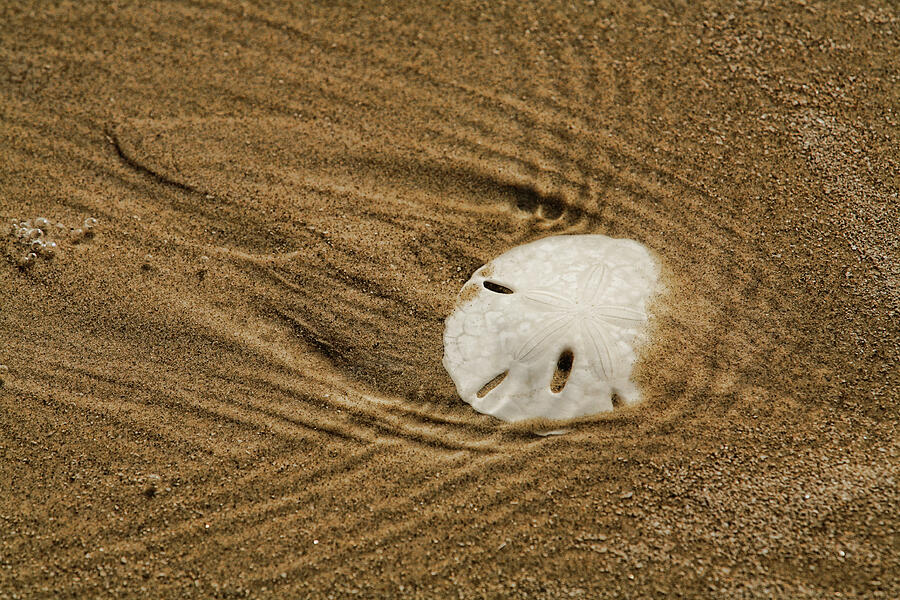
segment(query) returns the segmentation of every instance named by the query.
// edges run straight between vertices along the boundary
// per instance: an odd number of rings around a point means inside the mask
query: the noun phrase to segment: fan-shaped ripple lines
[[[380,404],[368,403],[360,398],[353,402],[336,402],[329,398],[311,398],[301,391],[293,389],[285,385],[266,380],[267,387],[295,401],[299,399],[306,405],[323,405],[322,412],[341,414],[341,427],[345,434],[367,439],[382,439],[386,436],[443,452],[454,452],[465,451],[479,453],[491,453],[497,451],[498,447],[492,440],[496,437],[495,432],[474,430],[464,425],[457,426],[442,424],[435,426],[429,426],[413,412],[399,408],[394,411],[386,410]],[[429,427],[430,432],[423,431],[422,427]],[[352,391],[347,394],[351,397],[355,395]]]
[[[690,184],[674,174],[635,157],[632,153],[626,154],[623,149],[606,144],[604,150],[611,153],[616,157],[629,160],[632,164],[660,176],[672,184],[676,184],[681,189],[673,192],[670,197],[678,198],[685,193],[692,194],[699,194],[708,198],[708,194],[696,186]],[[704,216],[721,230],[744,240],[748,239],[747,234],[736,228],[733,222],[724,219],[717,213],[700,205],[695,202],[691,202],[692,208]],[[583,184],[566,177],[561,173],[557,174],[575,187]],[[526,107],[517,102],[511,105],[507,102],[503,104],[504,110],[513,106],[522,109]],[[447,127],[446,135],[461,137],[458,131]],[[612,169],[609,174],[621,179],[621,174]],[[540,126],[544,121],[539,120],[532,123],[532,125]],[[476,144],[475,148],[483,152],[483,146]],[[504,122],[504,117],[497,115],[500,122]],[[656,196],[651,190],[643,190],[647,193]],[[585,135],[594,136],[585,131]],[[536,165],[526,165],[532,168]],[[611,135],[609,139],[615,139]],[[471,144],[471,140],[466,140]]]
[[[344,560],[348,553],[352,552],[354,556],[370,556],[386,544],[400,539],[410,534],[427,530],[430,520],[443,516],[449,506],[457,505],[457,497],[465,504],[469,499],[469,487],[453,488],[452,494],[442,490],[447,485],[437,485],[437,492],[422,498],[414,498],[406,505],[399,507],[401,514],[409,512],[411,506],[426,505],[427,509],[415,511],[416,519],[391,519],[389,514],[379,517],[374,523],[387,522],[379,527],[366,527],[354,526],[354,530],[366,532],[359,546],[330,556],[323,556],[310,565],[296,566],[303,561],[292,561],[287,564],[278,565],[278,570],[299,575],[304,573],[304,567],[311,567],[310,573],[322,573],[325,567],[313,568],[317,566]],[[533,481],[544,472],[545,466],[533,456],[534,451],[545,450],[548,439],[530,446],[531,450],[516,458],[509,457],[495,467],[495,471],[509,474],[499,483],[505,489],[478,513],[482,516],[474,523],[483,524],[483,529],[494,530],[517,514],[521,516],[524,508],[533,505],[532,501],[542,498],[543,494],[533,491]],[[578,465],[560,478],[560,486],[581,475],[583,469]],[[516,505],[510,504],[513,500],[519,501]],[[552,444],[560,443],[553,439]]]
[[[134,406],[151,406],[158,407],[166,411],[179,413],[197,422],[198,426],[202,423],[214,423],[225,421],[251,431],[257,431],[267,423],[269,418],[287,423],[292,428],[307,432],[316,431],[341,436],[340,432],[329,432],[326,425],[310,424],[300,420],[254,410],[252,404],[233,402],[224,402],[217,398],[202,399],[199,404],[196,397],[186,392],[175,391],[162,384],[154,384],[155,379],[148,378],[137,381],[123,377],[116,377],[103,373],[95,373],[88,370],[60,364],[56,373],[67,370],[109,385],[109,392],[113,393],[122,388],[129,389],[141,393],[139,401]],[[206,447],[198,446],[193,451],[199,453],[211,453]],[[270,433],[289,441],[294,438],[274,431]],[[252,416],[252,412],[259,412],[267,419],[257,419]],[[84,402],[84,406],[97,406],[99,402],[95,400],[90,403]],[[128,421],[129,427],[140,427],[137,423]],[[171,431],[178,438],[182,437],[175,431]],[[93,393],[97,391],[94,384]]]
[[[479,162],[490,159],[506,169],[512,167],[528,179],[534,179],[541,177],[554,181],[558,188],[569,191],[567,195],[575,197],[589,189],[584,181],[574,179],[568,176],[556,165],[575,163],[571,157],[561,154],[556,157],[557,161],[549,160],[542,154],[536,154],[535,148],[540,146],[526,145],[524,140],[513,140],[504,142],[513,147],[508,150],[501,149],[499,141],[493,140],[486,144],[467,135],[457,127],[448,125],[441,127],[434,124],[430,130],[433,135],[428,145],[434,155],[446,154],[446,148],[434,146],[434,138],[447,140],[449,148],[464,149],[468,152],[468,161]]]
[[[497,433],[496,428],[474,417],[467,419],[436,412],[430,412],[422,409],[414,403],[402,398],[372,398],[371,402],[375,403],[370,410],[366,411],[367,401],[359,391],[349,386],[346,382],[329,375],[317,375],[313,373],[288,373],[287,375],[297,378],[296,386],[286,383],[283,378],[275,378],[247,373],[242,376],[245,381],[279,392],[288,398],[304,395],[302,381],[313,381],[323,387],[336,388],[348,398],[345,402],[335,401],[333,393],[330,398],[316,398],[316,402],[328,406],[335,411],[354,413],[366,412],[369,418],[384,417],[400,417],[412,421],[411,425],[433,426],[448,437],[465,440],[473,448],[483,445],[486,440],[495,437]],[[470,446],[461,446],[456,449],[466,449]]]
[[[698,282],[703,281],[709,293],[735,299],[742,297],[740,291],[746,281],[765,281],[784,275],[770,272],[771,263],[759,252],[742,251],[745,245],[701,235],[698,229],[684,225],[685,221],[662,211],[655,202],[612,202],[604,213],[606,220],[619,226],[628,234],[644,240],[652,247],[658,248],[677,247],[690,248],[695,255],[699,252],[710,268],[692,274]],[[789,299],[782,295],[777,294],[771,297],[776,307]],[[699,224],[702,217],[698,216],[688,221]],[[673,238],[678,242],[673,245]],[[671,255],[670,260],[677,258]]]
[[[420,473],[413,471],[400,481],[383,482],[393,490],[380,495],[386,499],[372,506],[373,511],[356,513],[336,524],[324,526],[316,532],[320,537],[329,538],[331,533],[350,528],[357,531],[365,529],[362,524],[369,520],[379,523],[390,521],[390,515],[399,512],[409,511],[412,506],[423,501],[422,492],[415,492],[409,497],[410,490],[416,490],[414,482]],[[312,505],[314,499],[323,496],[321,489],[315,488],[285,503],[275,502],[276,512],[268,512],[269,500],[264,501],[262,512],[250,507],[253,522],[247,523],[243,516],[227,517],[232,523],[245,525],[235,534],[229,534],[239,541],[260,536],[260,529],[278,531],[297,521],[315,521],[319,516],[314,512],[297,510],[297,506]],[[477,459],[473,462],[457,457],[449,457],[442,459],[450,462],[448,480],[436,485],[442,488],[454,486],[472,479],[471,473],[482,462]],[[341,497],[335,491],[341,489],[346,490],[348,496],[361,489],[366,478],[365,468],[353,470],[353,474],[361,479],[357,482],[353,477],[343,476],[327,483],[332,497]],[[381,445],[378,452],[386,452],[389,445]],[[202,554],[203,549],[197,549],[197,554]],[[401,497],[405,498],[400,503],[396,500]]]
[[[153,552],[153,548],[194,540],[200,532],[209,533],[205,526],[212,521],[218,527],[229,527],[240,524],[245,531],[253,523],[266,520],[268,515],[290,510],[309,502],[314,492],[302,492],[298,494],[296,490],[307,490],[328,491],[330,482],[342,482],[345,476],[350,476],[354,473],[365,473],[368,468],[368,461],[384,449],[384,444],[378,443],[359,448],[349,456],[342,460],[311,471],[302,471],[276,479],[262,477],[261,481],[267,485],[277,481],[276,487],[267,487],[264,500],[248,500],[231,506],[223,512],[206,515],[192,515],[181,520],[171,515],[166,518],[170,522],[159,530],[155,525],[153,534],[142,535],[139,541],[142,552],[134,552],[135,540],[131,532],[110,540],[107,546],[108,551],[137,562]],[[255,481],[263,474],[272,470],[271,461],[266,461],[265,465],[255,468],[240,479],[223,488],[219,478],[208,478],[196,484],[194,498],[204,498],[207,505],[231,504],[236,496],[235,490],[244,489],[245,485]],[[79,546],[59,556],[63,563],[73,568],[85,569],[94,568],[103,560],[101,556],[85,560],[83,549]],[[41,570],[35,569],[26,575],[28,581],[38,582],[47,576]],[[203,489],[207,489],[212,493],[203,496]],[[205,551],[200,545],[199,555]],[[319,488],[323,481],[325,488]]]
[[[239,546],[256,539],[288,530],[293,526],[305,525],[304,529],[315,529],[321,513],[307,507],[319,507],[325,499],[342,498],[351,498],[366,486],[369,475],[364,466],[345,473],[341,476],[315,482],[300,493],[286,493],[273,499],[271,493],[267,494],[264,500],[249,505],[238,511],[229,510],[218,516],[209,515],[193,520],[176,536],[164,539],[164,543],[184,542],[206,529],[206,524],[216,530],[215,537],[217,543],[228,546]],[[185,558],[190,560],[199,559],[207,553],[209,549],[195,544]],[[337,525],[329,531],[345,530],[344,525]],[[398,489],[408,489],[411,482],[407,481],[405,486],[398,484]],[[324,531],[322,537],[329,537]]]
[[[686,203],[691,211],[703,217],[705,223],[714,225],[720,236],[726,239],[734,239],[742,243],[752,242],[752,238],[747,232],[737,227],[733,219],[724,218],[721,213],[706,207],[695,199],[699,197],[711,202],[720,202],[698,186],[683,180],[683,178],[665,169],[651,164],[634,153],[609,144],[604,149],[611,166],[611,172],[619,174],[628,185],[640,188],[649,194],[671,205],[673,202]],[[654,186],[647,182],[651,176],[667,183],[658,184],[659,191],[654,190]],[[626,163],[630,168],[624,166],[620,163]]]
[[[385,435],[402,439],[412,443],[444,451],[494,452],[496,448],[491,440],[497,432],[468,427],[462,423],[456,425],[442,424],[440,418],[432,418],[433,425],[418,417],[415,410],[404,409],[403,401],[391,410],[385,410],[385,401],[367,402],[354,390],[346,390],[347,401],[337,403],[333,398],[313,397],[289,386],[267,378],[259,382],[267,389],[279,392],[310,415],[314,415],[315,420],[305,424],[315,428],[321,422],[324,429],[335,436],[340,432],[359,440],[369,440],[378,435]],[[339,366],[350,359],[345,358],[328,343],[321,341],[316,333],[317,329],[299,321],[297,317],[274,307],[271,313],[298,330],[298,335],[309,342],[326,358]],[[321,382],[327,387],[343,386],[341,382],[333,378]],[[308,377],[302,373],[287,373],[301,379]],[[341,417],[334,424],[325,426],[326,422],[335,421],[337,414]],[[284,420],[286,415],[278,414]]]
[[[342,562],[351,554],[356,556],[373,550],[387,540],[395,539],[403,533],[420,530],[427,521],[445,511],[445,506],[458,498],[468,498],[473,488],[479,484],[479,478],[472,475],[485,469],[486,461],[493,462],[499,458],[486,458],[455,468],[440,482],[426,485],[410,494],[404,490],[404,499],[399,502],[393,495],[389,500],[379,503],[374,511],[335,526],[315,531],[318,537],[327,539],[332,532],[351,530],[361,532],[356,541],[356,545],[328,555],[295,558],[277,566],[280,572],[286,572],[289,576],[316,573],[327,564]],[[504,472],[516,472],[532,458],[527,450],[515,458],[507,457],[501,461]],[[413,507],[428,506],[425,510],[412,511]],[[521,482],[524,488],[528,482]],[[393,518],[400,515],[404,518]]]
[[[641,201],[634,206],[633,210],[643,210],[642,217],[656,223],[658,231],[667,231],[676,219],[675,215],[661,205],[673,206],[670,199],[684,196],[673,192],[662,194],[640,181],[611,167],[604,168],[603,162],[598,162],[597,167],[602,173],[613,178],[615,183]],[[488,150],[497,156],[502,162],[522,165],[528,173],[548,173],[560,178],[567,184],[577,189],[591,189],[589,184],[568,178],[558,170],[548,171],[531,162],[526,162],[512,153],[502,153],[494,149],[489,149],[463,137],[458,130],[448,127],[446,133],[455,142],[463,141],[470,145],[470,156],[477,156]],[[705,210],[701,213],[710,217],[714,223],[719,223],[720,235],[708,233],[705,228],[699,226],[700,220],[696,221],[697,225],[692,225],[688,222],[678,223],[685,232],[684,237],[695,242],[699,239],[705,239],[704,247],[711,250],[725,247],[724,239],[732,240],[734,235],[741,239],[746,239],[739,231],[723,223],[718,215],[713,215]],[[700,210],[695,202],[690,204],[694,210]],[[680,204],[676,206],[679,212],[684,210],[684,206]],[[576,209],[570,202],[567,207],[570,211]],[[593,197],[596,192],[589,192],[589,196]],[[590,210],[585,206],[582,210]],[[691,194],[691,190],[684,190]]]
[[[505,489],[503,494],[495,496],[489,504],[479,508],[477,521],[473,521],[470,527],[442,540],[446,544],[454,544],[458,538],[460,542],[471,541],[473,533],[504,531],[508,523],[517,517],[525,520],[527,513],[523,513],[524,507],[531,506],[536,495],[529,493],[529,483],[519,481]],[[483,544],[466,550],[470,559],[495,553],[498,546],[491,544]],[[441,560],[429,564],[429,570],[440,575],[443,569],[458,567],[457,561],[449,556]],[[395,540],[417,530],[405,527],[397,530],[390,539]],[[422,519],[419,531],[426,530],[429,524],[427,517]],[[370,557],[376,554],[377,548],[366,550],[362,557]],[[429,515],[432,519],[440,516],[440,511],[434,511]]]
[[[354,87],[363,86],[379,90],[387,97],[394,97],[397,91],[393,88],[381,90],[377,87],[377,83],[380,79],[369,79],[357,77],[348,74],[330,73],[330,77],[345,77],[347,82],[353,84]],[[442,108],[441,113],[447,105],[445,94],[439,96],[420,88],[411,87],[407,91],[418,95],[421,100],[429,103],[428,107],[434,109]],[[255,15],[250,18],[258,20],[270,27],[276,27],[281,31],[287,29],[299,35],[304,35],[287,21],[281,22],[268,18],[264,18],[259,15]],[[428,80],[438,88],[449,86],[459,90],[465,90],[467,94],[471,94],[471,89],[459,84],[429,77]],[[559,162],[567,163],[572,160],[565,151],[567,140],[561,139],[559,146],[555,151]],[[406,75],[410,73],[406,65],[387,60],[384,64],[393,70],[402,70]],[[464,119],[471,114],[471,110],[464,110],[455,115],[456,119]],[[346,101],[350,106],[356,100],[346,97]],[[501,122],[507,120],[509,111],[502,113],[504,116]],[[560,125],[557,129],[560,133],[566,130]],[[556,123],[564,123],[566,119],[557,119]],[[227,11],[226,7],[217,7],[221,10]],[[421,107],[423,102],[419,102],[416,107]],[[308,41],[315,41],[307,36]],[[519,115],[513,112],[518,120]],[[564,181],[568,179],[563,176]],[[281,24],[276,26],[276,22]],[[573,182],[577,185],[581,183]]]
[[[404,541],[410,537],[422,539],[427,537],[427,532],[435,522],[445,515],[448,505],[452,506],[451,502],[444,502],[438,505],[419,511],[414,519],[399,520],[383,530],[379,530],[380,537],[372,537],[372,542],[367,538],[365,546],[353,555],[356,561],[363,561],[377,555],[379,548]],[[472,535],[472,530],[485,532],[502,531],[504,526],[516,516],[522,517],[522,506],[530,500],[527,495],[528,483],[518,483],[511,490],[520,494],[521,504],[513,504],[496,501],[478,510],[478,519],[472,521],[471,527],[456,535],[467,536]],[[328,557],[321,561],[322,565],[310,575],[314,580],[327,579],[325,565],[334,564],[346,555],[340,553],[340,558]],[[458,564],[452,559],[448,558],[430,565],[429,571],[440,570],[442,564]],[[474,556],[482,555],[496,550],[496,546],[486,543],[483,548],[475,550]],[[441,539],[444,544],[453,543],[457,536]],[[275,572],[285,570],[279,564]]]
[[[727,263],[731,262],[724,246],[707,240],[700,227],[693,227],[676,218],[649,197],[641,195],[627,202],[607,197],[601,218],[604,222],[617,224],[629,237],[646,241],[653,248],[664,248],[672,245],[673,238],[678,242],[677,246],[688,246],[698,248],[704,252],[704,256],[719,257]]]

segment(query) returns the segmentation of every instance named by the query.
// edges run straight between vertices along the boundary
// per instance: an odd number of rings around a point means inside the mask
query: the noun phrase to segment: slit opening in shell
[[[479,398],[483,398],[494,389],[505,379],[508,374],[508,371],[504,371],[493,378],[482,386],[476,395]]]
[[[557,361],[556,366],[550,384],[550,390],[554,393],[558,393],[562,391],[567,382],[572,370],[574,359],[574,355],[571,349],[566,349],[560,355]]]
[[[505,286],[496,283],[491,281],[486,280],[482,284],[484,288],[490,291],[495,293],[506,294],[512,294],[515,292],[513,290]]]
[[[624,405],[624,403],[620,395],[616,392],[612,392],[611,397],[611,403],[614,408],[619,408]]]

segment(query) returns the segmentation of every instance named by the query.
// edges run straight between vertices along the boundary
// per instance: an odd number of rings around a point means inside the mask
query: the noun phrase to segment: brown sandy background
[[[88,216],[101,221],[92,240],[59,235],[60,255],[20,270],[21,247],[5,236],[0,255],[0,362],[10,367],[0,397],[0,598],[83,597],[324,597],[499,598],[698,597],[900,597],[898,416],[900,12],[895,2],[790,1],[621,3],[617,2],[289,3],[172,0],[165,2],[0,2],[0,218],[46,217],[75,228]],[[588,232],[635,238],[653,248],[665,265],[669,292],[654,309],[654,345],[645,350],[637,374],[647,400],[638,410],[576,422],[567,436],[547,437],[476,414],[457,398],[440,362],[442,323],[472,270],[513,246],[549,234]]]

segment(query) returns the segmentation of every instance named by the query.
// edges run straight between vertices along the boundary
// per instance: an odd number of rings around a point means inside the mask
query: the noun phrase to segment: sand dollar
[[[478,411],[509,421],[537,418],[565,419],[613,410],[616,397],[626,404],[639,401],[639,392],[630,379],[635,357],[635,348],[647,319],[647,304],[656,286],[659,268],[650,252],[638,242],[599,235],[565,235],[546,238],[511,249],[477,270],[461,290],[455,310],[444,323],[444,365],[453,380],[460,396]]]

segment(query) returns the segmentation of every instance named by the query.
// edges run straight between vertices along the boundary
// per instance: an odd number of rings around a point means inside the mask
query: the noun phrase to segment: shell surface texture
[[[636,357],[634,347],[643,340],[642,332],[647,320],[647,304],[657,284],[658,266],[648,249],[636,241],[597,235],[565,235],[549,237],[513,248],[477,270],[461,290],[455,309],[445,322],[443,364],[453,380],[461,398],[478,411],[509,422],[536,418],[569,419],[613,410],[619,404],[634,404],[640,400],[639,391],[630,378]]]

